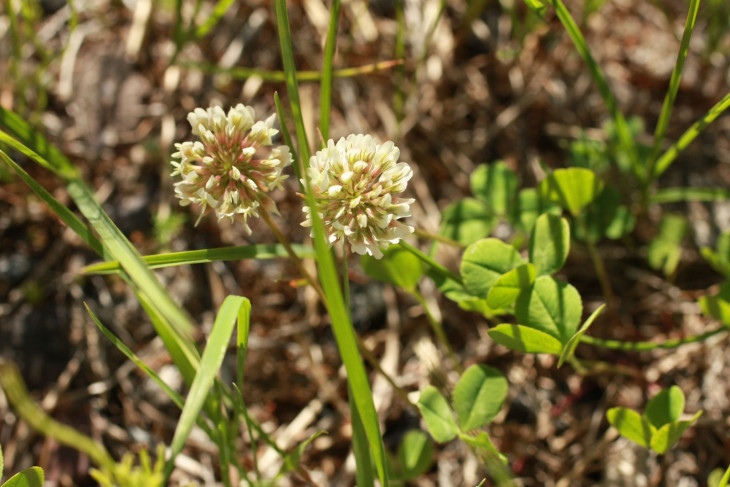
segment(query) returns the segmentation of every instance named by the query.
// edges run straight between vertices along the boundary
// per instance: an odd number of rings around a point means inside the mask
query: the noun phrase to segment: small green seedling
[[[631,409],[620,407],[612,408],[607,411],[607,418],[610,424],[617,428],[620,434],[626,438],[657,453],[663,454],[667,451],[676,443],[687,428],[701,416],[702,411],[697,412],[690,420],[679,420],[685,406],[685,396],[679,387],[673,386],[655,395],[648,403],[643,415]]]

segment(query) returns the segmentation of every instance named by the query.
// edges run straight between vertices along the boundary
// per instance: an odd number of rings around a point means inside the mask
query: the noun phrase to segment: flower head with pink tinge
[[[281,187],[281,183],[287,176],[282,174],[283,169],[293,161],[288,146],[273,146],[271,138],[279,132],[272,127],[275,119],[274,114],[263,122],[255,122],[254,108],[241,104],[229,109],[228,115],[218,106],[205,110],[199,107],[187,115],[193,134],[199,137],[200,141],[179,143],[175,145],[177,151],[173,155],[173,176],[180,175],[183,179],[175,184],[175,192],[183,206],[194,203],[202,206],[201,218],[213,208],[219,219],[226,217],[232,219],[237,215],[242,215],[245,230],[250,234],[251,230],[247,222],[248,216],[258,216],[258,208],[277,213],[276,206],[268,193],[276,187]]]
[[[317,203],[318,213],[324,224],[330,244],[339,240],[348,242],[354,252],[362,255],[369,254],[376,258],[384,256],[381,252],[415,230],[411,227],[397,220],[411,216],[410,205],[415,200],[394,196],[404,191],[413,174],[409,164],[398,161],[401,151],[391,142],[379,143],[370,135],[357,134],[342,138],[336,143],[330,139],[326,147],[311,157],[307,174]],[[305,206],[306,221],[301,225],[308,227],[312,225],[311,208]]]

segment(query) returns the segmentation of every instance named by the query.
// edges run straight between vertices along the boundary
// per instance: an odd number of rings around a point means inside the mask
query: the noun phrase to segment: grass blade
[[[690,41],[700,4],[700,0],[691,0],[689,11],[679,51],[674,69],[671,76],[669,88],[665,96],[660,114],[655,131],[654,138],[654,142],[646,173],[646,185],[650,184],[653,179],[656,160],[660,153],[661,148],[661,144],[667,129],[679,87],[684,64],[689,48]]]
[[[320,122],[319,126],[322,137],[325,141],[329,138],[330,117],[333,79],[333,60],[336,48],[336,39],[341,0],[333,0],[330,15],[330,20],[323,58],[322,78],[320,90]]]
[[[385,463],[385,450],[370,387],[365,368],[360,355],[351,321],[342,296],[333,255],[325,237],[324,226],[316,210],[317,205],[307,180],[306,189],[307,204],[312,208],[312,225],[320,279],[326,299],[325,304],[332,321],[333,330],[338,347],[347,372],[348,382],[353,393],[354,404],[351,409],[356,407],[361,417],[382,486],[387,487],[389,483]],[[295,67],[285,0],[275,0],[275,7],[284,68],[287,76],[287,88],[294,120],[301,159],[304,169],[308,167],[310,153],[304,128],[298,92]],[[364,468],[358,464],[358,469]],[[306,170],[303,174],[306,179]]]
[[[174,467],[175,456],[180,453],[189,434],[204,405],[217,376],[228,346],[234,327],[237,322],[247,321],[250,307],[246,307],[247,298],[237,296],[229,296],[225,300],[219,311],[214,324],[197,373],[193,381],[174,435],[170,448],[170,454],[165,467],[165,478],[168,478]]]
[[[657,159],[655,169],[654,178],[658,178],[671,164],[676,158],[705,128],[722,114],[730,105],[730,92],[726,96],[710,109],[707,114],[697,121],[688,129],[684,133],[662,156]]]
[[[216,248],[218,249],[205,249],[144,256],[143,261],[152,269],[184,265],[207,263],[222,261],[253,259],[259,260],[289,257],[286,249],[281,244],[253,244],[255,245]],[[119,261],[107,261],[84,267],[81,272],[88,275],[96,274],[101,275],[118,273],[123,270]],[[292,244],[292,247],[299,257],[314,257],[314,249],[304,245]]]
[[[184,401],[181,395],[168,386],[159,376],[155,371],[150,368],[141,360],[110,330],[104,326],[84,301],[84,306],[92,319],[99,329],[117,348],[121,352],[131,361],[140,368],[143,372],[160,386],[160,387],[181,410],[184,405]]]
[[[299,152],[304,169],[308,168],[311,153],[308,144],[303,119],[298,89],[297,75],[296,70],[287,10],[286,0],[275,0],[275,7],[278,32],[282,54],[288,96],[289,96]]]
[[[152,310],[159,318],[155,324],[155,318],[151,316],[158,332],[187,381],[191,381],[197,366],[197,353],[189,336],[193,328],[192,322],[182,308],[175,304],[171,297],[147,267],[136,250],[95,200],[92,190],[76,175],[77,171],[65,169],[65,158],[22,120],[10,112],[5,111],[0,114],[5,116],[4,120],[10,120],[14,133],[22,134],[30,142],[37,143],[44,152],[60,159],[52,163],[36,152],[0,130],[0,139],[26,155],[39,164],[52,170],[66,179],[68,192],[81,212],[96,231],[105,249],[104,256],[108,255],[120,262],[133,284],[139,298],[147,303],[146,309]]]
[[[42,158],[38,163],[60,176],[65,178],[78,177],[78,170],[56,147],[51,144],[40,134],[36,131],[22,118],[18,114],[0,107],[0,126],[4,128],[7,134],[0,133],[0,141],[6,143],[15,149],[27,155],[26,151],[28,147]],[[9,134],[13,138],[8,138]]]
[[[205,36],[220,20],[225,14],[235,0],[220,0],[214,8],[212,13],[204,23],[195,29],[195,37],[199,39]]]
[[[42,199],[61,220],[70,228],[93,250],[102,257],[107,257],[108,255],[101,242],[93,233],[89,227],[69,209],[61,203],[39,184],[4,152],[0,149],[0,156],[16,173],[37,196]]]
[[[559,19],[573,42],[579,54],[586,64],[614,122],[619,140],[630,159],[635,175],[640,178],[645,177],[644,168],[640,166],[637,148],[627,123],[617,104],[606,79],[600,67],[593,57],[585,39],[570,13],[561,0],[551,0],[553,6]]]

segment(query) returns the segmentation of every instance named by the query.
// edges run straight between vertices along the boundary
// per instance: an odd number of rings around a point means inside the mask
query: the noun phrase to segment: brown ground
[[[148,0],[83,3],[76,30],[70,35],[67,9],[49,0],[35,22],[21,22],[21,64],[13,72],[8,15],[0,16],[0,104],[26,115],[82,168],[112,218],[143,253],[275,241],[262,222],[254,222],[252,238],[233,225],[207,217],[194,228],[195,215],[179,208],[172,195],[169,159],[172,143],[190,137],[185,114],[197,106],[251,104],[261,118],[273,110],[273,92],[285,93],[284,84],[167,67],[172,51],[172,8],[157,1],[147,19]],[[364,131],[395,140],[416,173],[410,191],[417,199],[412,224],[436,232],[442,207],[468,194],[468,176],[478,164],[502,158],[521,175],[523,186],[533,186],[541,177],[540,161],[554,168],[569,164],[564,146],[584,128],[597,138],[607,113],[586,69],[554,15],[530,27],[523,4],[449,1],[429,43],[424,39],[440,3],[434,0],[406,1],[407,55],[402,82],[396,70],[335,80],[331,137]],[[500,369],[510,381],[510,392],[502,413],[488,431],[523,485],[703,486],[710,471],[730,464],[730,362],[726,335],[671,351],[620,353],[579,347],[578,356],[625,365],[628,376],[609,371],[581,377],[569,365],[558,370],[552,357],[517,354],[494,344],[485,333],[491,323],[442,299],[428,281],[422,288],[443,317],[444,325],[463,365],[483,362]],[[84,301],[134,350],[173,384],[180,380],[133,295],[120,279],[79,276],[79,268],[98,259],[17,179],[0,166],[0,355],[18,363],[33,395],[52,416],[102,440],[116,456],[170,439],[178,413],[161,392],[100,335],[83,308]],[[240,293],[253,301],[252,331],[244,394],[253,415],[287,448],[322,428],[330,433],[311,444],[302,461],[316,485],[352,485],[345,383],[336,348],[325,318],[307,290],[291,287],[297,269],[285,262],[242,262],[168,269],[157,274],[207,331],[224,296]],[[691,218],[693,232],[676,278],[668,283],[648,267],[640,245],[653,232],[660,212],[656,208],[625,245],[607,242],[601,245],[620,304],[620,326],[602,318],[591,331],[597,336],[637,340],[698,333],[715,325],[698,313],[697,292],[721,281],[696,252],[730,226],[727,204],[671,205]],[[580,24],[625,113],[643,118],[651,134],[675,59],[686,13],[685,2],[638,2],[609,1]],[[354,319],[367,344],[408,392],[427,386],[433,360],[440,378],[452,384],[458,377],[435,347],[423,309],[406,295],[371,282],[354,267]],[[701,12],[668,136],[672,141],[728,91],[728,11],[721,2],[707,3]],[[273,70],[281,68],[271,2],[236,2],[211,34],[184,47],[178,60]],[[641,409],[658,388],[678,384],[688,396],[686,411],[706,411],[671,452],[659,457],[619,438],[605,420],[605,409],[618,405]],[[33,432],[15,416],[0,391],[0,443],[4,449],[6,474],[36,464],[43,466],[51,485],[89,485],[88,459]],[[343,6],[336,67],[356,66],[393,59],[397,27],[392,1],[350,2]],[[662,185],[729,186],[730,120],[726,116],[707,129],[662,179]],[[318,69],[328,17],[322,0],[291,1],[290,12],[299,69]],[[485,475],[463,443],[454,442],[437,448],[435,468],[412,485],[473,486]],[[385,427],[386,444],[394,450],[404,431],[423,424],[380,378],[373,377],[376,399]],[[584,248],[577,244],[562,274],[581,291],[587,309],[604,301]],[[216,449],[199,435],[189,441],[190,466],[176,473],[211,486]],[[282,225],[296,242],[306,238],[292,177],[285,192],[277,193]],[[313,128],[318,108],[318,84],[303,83],[301,93],[307,122]],[[37,166],[25,163],[27,170],[64,203],[70,201],[59,181]],[[398,127],[393,98],[399,83],[405,91],[404,120]],[[158,231],[170,215],[191,215],[170,233]],[[579,20],[584,2],[570,1],[569,6]],[[265,455],[260,461],[265,473],[276,466]],[[444,255],[446,265],[458,265],[458,255]],[[297,475],[279,485],[304,485]],[[33,32],[39,44],[27,42]]]

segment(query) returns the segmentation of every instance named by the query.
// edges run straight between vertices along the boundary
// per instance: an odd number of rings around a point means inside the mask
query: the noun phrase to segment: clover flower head
[[[363,255],[368,254],[378,259],[384,256],[381,252],[415,230],[411,227],[397,220],[411,215],[410,205],[415,200],[394,196],[404,191],[413,174],[409,164],[398,161],[401,151],[391,142],[379,143],[370,135],[354,134],[337,141],[329,140],[326,147],[311,157],[307,172],[321,218],[331,244],[339,240],[348,242],[354,252]],[[305,206],[306,219],[301,226],[312,227],[311,208]]]
[[[182,180],[175,183],[175,192],[183,206],[194,203],[202,206],[201,218],[213,208],[219,220],[226,217],[232,219],[237,215],[242,215],[245,229],[250,235],[251,230],[247,222],[249,216],[258,216],[258,209],[263,208],[268,211],[277,212],[275,204],[268,193],[276,187],[281,187],[281,182],[287,177],[281,173],[293,160],[287,146],[273,146],[272,139],[278,132],[273,126],[275,115],[270,116],[266,121],[255,121],[254,108],[239,104],[226,113],[218,106],[206,109],[197,108],[187,116],[193,132],[201,140],[175,144],[177,151],[172,154],[173,176],[181,176]]]

